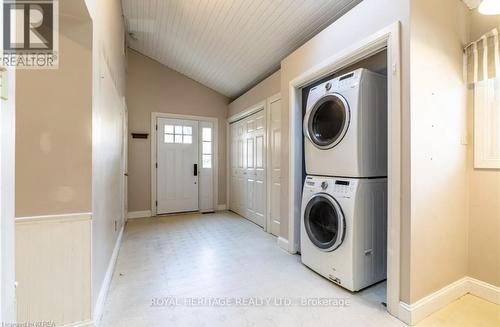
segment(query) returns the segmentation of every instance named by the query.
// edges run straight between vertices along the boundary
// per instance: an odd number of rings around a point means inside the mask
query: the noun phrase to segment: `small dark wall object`
[[[147,139],[149,134],[147,133],[131,133],[133,139]]]

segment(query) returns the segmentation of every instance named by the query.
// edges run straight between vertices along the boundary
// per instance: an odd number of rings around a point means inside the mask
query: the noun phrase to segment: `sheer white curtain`
[[[475,168],[485,168],[500,169],[500,59],[499,32],[495,29],[486,34],[477,41],[470,44],[466,49],[466,73],[468,83],[473,84],[474,90],[474,164]]]

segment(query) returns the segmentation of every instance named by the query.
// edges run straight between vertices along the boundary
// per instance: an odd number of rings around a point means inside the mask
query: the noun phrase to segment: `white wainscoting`
[[[54,322],[56,326],[77,325],[88,324],[91,320],[91,213],[75,214],[16,218],[16,276],[18,284],[17,290],[17,317],[19,323],[43,321]]]

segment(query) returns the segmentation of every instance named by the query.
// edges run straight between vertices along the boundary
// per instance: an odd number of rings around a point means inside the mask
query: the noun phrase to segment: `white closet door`
[[[270,202],[270,214],[271,226],[270,230],[272,234],[278,236],[280,231],[280,205],[281,183],[281,107],[282,109],[281,99],[270,100],[269,111],[270,109],[270,121],[269,125],[270,133],[270,172],[271,177]]]
[[[236,212],[245,217],[246,209],[246,173],[246,149],[244,128],[243,124],[239,124],[237,129],[238,141],[238,146],[237,144],[238,152],[238,164],[236,181],[237,187],[236,187],[238,195],[237,210]]]
[[[256,170],[255,163],[256,162],[255,155],[255,121],[252,116],[250,119],[246,121],[245,125],[246,127],[245,139],[246,149],[246,168],[245,172],[246,186],[246,207],[247,211],[245,217],[255,222],[256,222],[255,213],[255,170]]]
[[[229,209],[235,212],[238,212],[239,195],[239,191],[237,182],[238,166],[238,135],[237,131],[238,125],[234,123],[230,125],[230,135],[231,145],[230,152],[231,150],[230,157],[230,198]]]
[[[253,192],[253,217],[252,221],[263,227],[265,223],[266,203],[266,151],[265,112],[263,111],[256,114],[255,119],[255,130],[253,131],[254,147],[254,174],[253,178],[254,182]]]
[[[265,120],[265,112],[261,111],[253,115],[231,125],[231,179],[230,184],[231,186],[230,209],[257,224],[263,227],[265,223],[266,201],[266,143]]]

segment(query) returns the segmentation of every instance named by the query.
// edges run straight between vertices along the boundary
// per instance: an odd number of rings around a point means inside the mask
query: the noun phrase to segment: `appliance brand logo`
[[[3,5],[3,34],[1,65],[6,66],[15,67],[19,69],[56,69],[58,65],[58,54],[59,36],[58,29],[59,25],[58,14],[58,0],[4,0]]]

